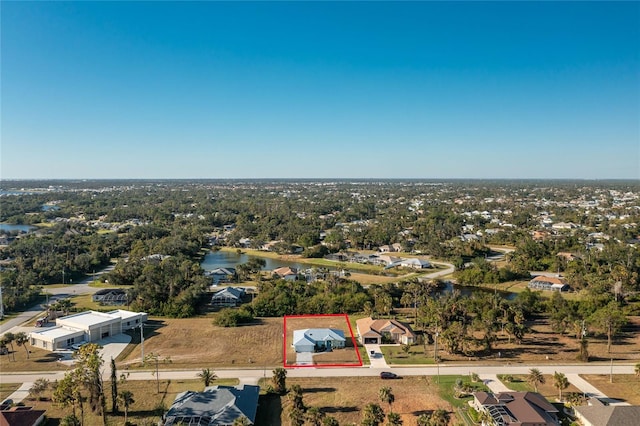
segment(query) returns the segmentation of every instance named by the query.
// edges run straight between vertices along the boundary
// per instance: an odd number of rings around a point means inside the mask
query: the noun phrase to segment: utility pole
[[[610,383],[613,383],[613,359],[611,356],[610,373]]]
[[[145,362],[144,355],[144,344],[143,325],[145,324],[141,323],[140,326],[141,345],[141,359],[143,364]]]
[[[0,320],[4,319],[4,310],[2,292],[2,287],[0,284]]]

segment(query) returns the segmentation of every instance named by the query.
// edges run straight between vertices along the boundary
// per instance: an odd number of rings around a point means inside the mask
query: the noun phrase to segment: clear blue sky
[[[623,178],[640,179],[640,2],[472,2],[319,2],[224,2],[1,2],[1,178]]]

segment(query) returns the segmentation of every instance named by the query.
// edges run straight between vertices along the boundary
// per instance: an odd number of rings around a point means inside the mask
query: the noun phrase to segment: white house
[[[215,306],[236,306],[240,304],[245,294],[245,290],[242,288],[231,287],[227,287],[216,292],[212,297],[211,303]]]
[[[85,311],[56,319],[56,326],[45,330],[30,332],[29,337],[31,346],[53,351],[67,348],[76,343],[83,342],[95,342],[106,337],[117,335],[127,330],[137,327],[147,319],[147,313],[139,313],[123,310],[116,310],[105,313],[94,311]]]
[[[422,269],[431,268],[431,264],[428,261],[416,258],[406,258],[400,261],[400,266],[413,268],[418,269]]]

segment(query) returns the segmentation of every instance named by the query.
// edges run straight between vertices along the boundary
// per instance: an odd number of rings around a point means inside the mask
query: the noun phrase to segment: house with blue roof
[[[340,330],[327,328],[314,328],[310,329],[294,330],[293,335],[293,340],[292,345],[297,353],[306,352],[314,352],[329,351],[333,349],[341,348],[345,347],[346,340],[344,336],[344,332]]]

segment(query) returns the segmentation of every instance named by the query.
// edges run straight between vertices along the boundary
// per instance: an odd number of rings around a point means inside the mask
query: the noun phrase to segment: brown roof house
[[[569,287],[562,278],[556,277],[545,276],[539,275],[541,276],[536,276],[528,283],[528,287],[531,289],[547,290],[552,291],[568,291]]]
[[[620,405],[606,405],[596,398],[592,398],[588,401],[588,405],[576,407],[574,408],[575,415],[582,425],[587,426],[635,426],[640,424],[640,406]]]
[[[0,426],[37,426],[45,423],[45,410],[34,410],[32,407],[16,406],[0,411]]]
[[[546,400],[543,396],[538,393],[530,392],[503,392],[496,394],[481,391],[473,393],[474,399],[472,403],[475,409],[486,412],[491,416],[494,425],[501,426],[559,426],[560,423],[557,417],[558,410]]]
[[[411,344],[415,343],[416,335],[409,326],[398,321],[390,319],[382,319],[374,320],[370,317],[360,319],[356,321],[357,330],[360,342],[363,344],[379,344],[383,343],[383,339],[403,344]]]

